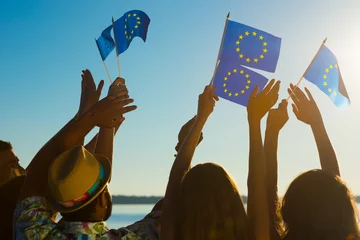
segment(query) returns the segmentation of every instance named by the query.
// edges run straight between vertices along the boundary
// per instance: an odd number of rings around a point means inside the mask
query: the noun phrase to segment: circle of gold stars
[[[230,97],[235,96],[233,97],[237,97],[241,94],[244,94],[246,90],[250,89],[251,80],[250,79],[250,75],[246,73],[245,72],[243,69],[233,69],[233,71],[231,72],[229,71],[224,78],[224,85],[223,83],[224,93],[225,93]],[[238,92],[228,92],[227,86],[227,82],[229,78],[232,74],[235,74],[238,73],[245,76],[246,80],[246,85],[244,89],[242,89]]]
[[[124,30],[125,28],[125,36],[128,41],[129,41],[135,36],[133,36],[135,29],[137,29],[141,23],[141,19],[140,18],[136,13],[132,14],[129,13],[125,18],[124,22],[125,20]],[[130,29],[129,26],[128,22],[130,18],[136,18],[136,24],[133,29]]]
[[[244,60],[248,63],[253,62],[253,63],[257,63],[261,60],[265,58],[265,54],[268,52],[267,45],[269,43],[267,43],[262,35],[258,36],[257,32],[255,31],[254,30],[251,34],[249,31],[247,31],[243,33],[245,34],[239,35],[239,39],[236,42],[236,51],[239,55],[240,60],[241,59],[246,59]],[[252,60],[250,57],[246,56],[242,53],[241,52],[240,44],[243,39],[247,37],[254,37],[259,39],[262,43],[262,51],[259,57],[254,57]]]
[[[336,64],[332,65],[331,63],[328,68],[325,69],[325,74],[323,76],[324,81],[323,84],[324,87],[328,89],[327,90],[328,93],[334,95],[332,96],[337,96],[338,93],[336,91],[329,87],[328,86],[327,78],[330,71],[335,68],[336,70],[338,67],[338,65]]]

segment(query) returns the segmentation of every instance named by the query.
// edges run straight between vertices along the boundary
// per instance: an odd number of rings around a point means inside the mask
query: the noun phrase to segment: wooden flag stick
[[[295,86],[295,90],[297,88],[303,79],[307,74],[310,68],[316,59],[326,42],[327,40],[327,39],[326,37],[319,49],[309,65],[302,76],[301,77],[300,79]],[[290,94],[287,99],[288,102],[291,96],[291,94]]]
[[[110,82],[111,85],[112,83],[112,82],[108,69],[104,60],[103,59],[103,63],[107,74]],[[96,38],[94,38],[100,54],[101,56],[101,53],[97,42]]]
[[[118,70],[119,77],[121,77],[120,66],[120,59],[118,53],[118,47],[116,39],[116,32],[114,23],[114,19],[112,16],[112,22],[114,34],[114,38],[116,50],[116,56],[117,60]]]
[[[226,18],[226,20],[223,33],[221,43],[219,50],[217,59],[216,64],[215,66],[213,75],[211,80],[210,85],[213,85],[214,81],[214,79],[219,63],[220,60],[219,59],[222,51],[224,39],[225,37],[225,35],[227,28],[230,15],[230,12],[229,12]]]

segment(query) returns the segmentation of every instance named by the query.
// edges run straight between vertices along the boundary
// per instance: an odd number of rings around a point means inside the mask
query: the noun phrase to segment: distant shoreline
[[[132,205],[139,204],[137,205],[144,204],[155,204],[164,197],[160,196],[132,196],[118,195],[114,195],[113,194],[112,199],[113,204],[134,204]],[[360,196],[354,196],[356,203],[360,203]],[[243,201],[246,205],[247,201],[247,196],[242,196]]]

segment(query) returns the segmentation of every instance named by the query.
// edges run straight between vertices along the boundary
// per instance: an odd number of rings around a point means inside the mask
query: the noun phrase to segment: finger
[[[263,90],[262,93],[267,94],[269,91],[273,86],[275,82],[275,79],[272,79],[266,86]]]
[[[311,102],[315,102],[315,101],[310,91],[305,87],[305,90],[307,94],[309,99],[310,99]]]
[[[293,91],[300,102],[305,101],[309,101],[309,100],[304,93],[299,87],[295,86],[294,87],[291,83],[290,86],[292,90]]]
[[[104,85],[104,80],[101,80],[99,83],[96,91],[98,96],[100,96]]]
[[[297,97],[293,91],[289,88],[288,87],[288,92],[291,98],[296,105],[299,105],[300,103]]]
[[[250,98],[255,98],[257,95],[259,90],[259,86],[256,86],[250,95]]]
[[[127,98],[129,99],[123,99],[122,101],[116,102],[116,104],[120,104],[118,105],[122,107],[134,102],[134,101],[135,100],[131,99]]]
[[[120,112],[123,114],[133,111],[137,109],[137,106],[133,105],[131,106],[129,106],[122,108]]]
[[[216,101],[219,101],[219,97],[214,93],[213,95],[213,99]]]
[[[118,84],[123,84],[124,86],[125,82],[125,79],[118,77],[117,77],[113,83],[112,82],[111,86],[120,85]]]
[[[120,96],[116,96],[116,97],[112,96],[106,97],[109,98],[113,101],[112,102],[116,103],[121,101],[125,99],[128,99],[129,97],[129,95],[121,95]]]
[[[268,95],[274,95],[278,94],[280,87],[280,83],[282,82],[278,81],[277,81],[273,87],[271,88],[267,94]]]
[[[279,105],[279,107],[277,108],[285,110],[287,108],[288,104],[287,100],[285,99],[283,99]]]
[[[295,115],[297,118],[298,120],[299,118],[299,111],[295,104],[292,104],[293,111]]]

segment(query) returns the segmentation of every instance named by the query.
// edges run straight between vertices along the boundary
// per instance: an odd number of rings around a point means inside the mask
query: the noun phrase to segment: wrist
[[[198,114],[195,119],[194,125],[195,124],[205,124],[206,120],[207,122],[208,116],[200,115]]]
[[[317,120],[310,123],[310,127],[313,129],[321,128],[324,127],[324,124],[321,118]]]
[[[266,130],[265,132],[266,136],[273,137],[278,137],[281,129],[279,129],[269,126],[268,127],[267,125]]]

